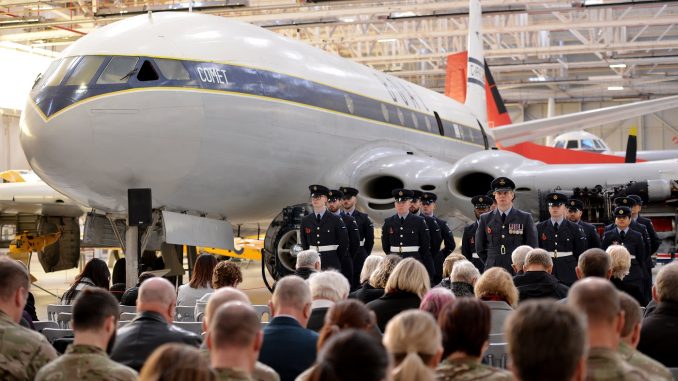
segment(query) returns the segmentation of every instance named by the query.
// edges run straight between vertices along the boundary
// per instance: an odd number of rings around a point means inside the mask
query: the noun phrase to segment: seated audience
[[[138,296],[139,288],[143,282],[147,280],[156,276],[153,272],[142,272],[139,276],[138,282],[136,286],[132,287],[125,291],[121,298],[121,305],[130,306],[136,306]]]
[[[108,290],[110,285],[110,272],[105,261],[97,258],[93,258],[87,262],[81,273],[77,275],[74,282],[68,290],[62,295],[60,304],[65,305],[72,305],[79,291],[88,287],[99,287]]]
[[[553,267],[553,261],[550,254],[546,251],[542,249],[532,249],[525,258],[524,273],[514,276],[513,281],[518,290],[519,294],[520,302],[530,299],[543,298],[550,298],[561,299],[566,297],[569,289],[568,287],[560,283],[556,277],[551,274]]]
[[[640,288],[635,283],[624,282],[624,278],[629,274],[631,266],[631,257],[628,251],[624,246],[618,245],[610,245],[607,250],[611,259],[611,282],[618,290],[623,291],[635,298],[641,306],[645,306],[648,302],[644,296]]]
[[[452,269],[450,277],[451,283],[450,288],[456,297],[475,297],[474,291],[473,289],[474,285],[480,276],[480,273],[476,266],[470,261],[465,260],[463,261],[458,261]]]
[[[611,261],[610,255],[603,250],[598,248],[592,248],[583,252],[578,259],[578,264],[575,270],[578,279],[582,279],[586,277],[598,277],[608,279],[612,276]]]
[[[311,292],[312,299],[311,314],[307,324],[307,328],[317,332],[323,327],[326,313],[330,307],[339,301],[347,299],[350,289],[350,285],[347,279],[338,271],[329,270],[313,274],[309,277],[308,282]]]
[[[491,313],[486,304],[476,298],[459,298],[453,303],[448,305],[442,310],[438,320],[439,325],[442,332],[443,360],[436,369],[437,380],[451,381],[456,380],[490,380],[494,381],[505,380],[512,380],[511,374],[506,371],[481,364],[481,360],[483,353],[489,345],[489,336],[491,320]]]
[[[455,296],[449,289],[442,287],[435,287],[427,292],[423,298],[419,307],[419,309],[428,312],[437,320],[440,312],[446,305],[451,303],[455,301]]]
[[[241,269],[236,263],[228,261],[220,261],[214,268],[212,278],[212,286],[214,290],[224,287],[231,287],[236,288],[243,281],[243,277]],[[212,293],[208,293],[198,300],[205,303],[209,300]]]
[[[367,257],[360,272],[359,277],[360,286],[354,291],[349,294],[349,298],[356,298],[355,295],[358,295],[359,292],[365,293],[372,289],[373,289],[369,282],[370,277],[382,263],[385,257],[386,256],[381,255],[373,254]],[[381,294],[377,295],[379,296],[383,295],[383,290],[381,290]]]
[[[450,276],[454,267],[456,263],[460,261],[467,260],[465,256],[461,254],[457,253],[453,253],[448,255],[445,259],[443,263],[442,280],[436,287],[442,287],[446,288],[451,289],[451,283]]]
[[[409,309],[418,309],[422,298],[430,288],[430,282],[426,269],[420,262],[413,258],[406,258],[397,264],[386,284],[385,290],[385,294],[381,297],[367,304],[367,307],[374,311],[377,317],[377,323],[381,331],[384,332],[386,325],[391,318],[402,311]]]
[[[591,381],[604,380],[647,380],[643,372],[625,362],[617,351],[621,338],[621,333],[624,323],[624,313],[621,308],[618,293],[614,286],[607,280],[596,277],[589,277],[578,281],[571,287],[567,303],[586,316],[588,336],[588,354],[586,366],[587,380]],[[547,332],[554,333],[553,328]]]
[[[670,368],[678,367],[678,357],[674,353],[674,344],[678,338],[678,263],[673,262],[662,267],[656,277],[655,284],[652,290],[652,296],[657,305],[653,313],[643,319],[638,350]]]
[[[120,302],[123,294],[126,289],[126,261],[124,257],[116,260],[113,268],[111,280],[111,286],[109,290],[116,298]],[[119,253],[114,253],[115,257],[119,257]],[[110,259],[112,254],[109,254]],[[115,249],[114,252],[118,252]]]
[[[19,380],[33,380],[41,367],[57,357],[56,351],[43,335],[19,325],[30,285],[29,274],[25,266],[19,262],[6,257],[0,259],[0,375],[2,379],[10,381]]]
[[[209,349],[211,366],[216,371],[218,380],[250,380],[262,346],[263,336],[258,315],[250,304],[241,302],[229,302],[217,308],[211,320],[207,337],[207,345]]]
[[[241,302],[247,304],[251,304],[249,297],[243,292],[237,289],[230,287],[222,287],[214,292],[210,298],[206,306],[202,323],[203,332],[208,332],[210,322],[217,308],[229,302]],[[252,377],[255,381],[279,381],[279,376],[272,368],[258,361],[256,361]],[[209,358],[209,352],[205,341],[200,348],[203,353]]]
[[[216,377],[207,359],[202,356],[198,350],[191,346],[180,344],[173,343],[162,345],[152,353],[144,365],[140,372],[139,381],[217,381]]]
[[[392,374],[393,381],[408,381],[412,380],[423,381],[433,381],[435,377],[433,370],[438,366],[443,352],[440,329],[431,315],[423,311],[411,310],[400,313],[388,322],[383,339],[383,344],[394,359]]]
[[[196,259],[191,278],[189,283],[179,286],[177,300],[177,305],[182,306],[194,306],[198,300],[204,296],[205,294],[213,292],[212,283],[213,270],[217,264],[217,260],[212,254],[202,254]]]
[[[172,325],[176,304],[176,297],[173,285],[166,279],[159,277],[154,277],[143,282],[139,289],[139,296],[137,302],[137,317],[118,331],[111,355],[111,359],[128,366],[138,371],[153,351],[161,345],[167,343],[182,343],[198,347],[202,341],[200,336]]]
[[[281,381],[293,381],[296,377],[313,364],[316,358],[316,347],[318,339],[318,333],[305,328],[310,316],[312,302],[310,288],[304,280],[298,276],[290,275],[282,278],[278,281],[269,304],[272,312],[273,318],[264,329],[264,340],[259,357],[259,361],[273,368],[280,376]]]
[[[356,330],[346,330],[332,337],[319,353],[317,363],[309,376],[309,381],[379,381],[390,380],[388,373],[390,360],[387,352],[378,339],[367,333]]]
[[[476,283],[474,289],[475,296],[482,300],[487,304],[491,311],[491,325],[490,334],[499,334],[503,332],[504,322],[512,312],[518,301],[518,292],[509,273],[502,268],[496,267],[489,269],[483,273]]]
[[[399,256],[391,254],[386,256],[373,273],[371,274],[367,285],[351,294],[351,297],[361,301],[366,304],[384,295],[384,291],[387,281],[395,267],[403,259]]]
[[[546,299],[528,301],[520,305],[508,320],[506,326],[506,337],[508,345],[508,354],[512,365],[511,369],[516,381],[580,381],[586,378],[587,337],[585,321],[581,314],[576,311],[569,305]]]
[[[313,250],[304,250],[297,255],[294,275],[296,275],[306,280],[310,277],[310,275],[321,270],[321,260],[319,255],[317,251]]]
[[[53,380],[76,380],[86,378],[90,380],[115,381],[136,381],[137,375],[136,371],[124,365],[116,363],[109,358],[106,351],[114,338],[119,314],[119,305],[115,297],[105,290],[91,287],[80,291],[73,304],[71,326],[75,336],[72,344],[67,349],[65,354],[41,368],[34,380],[38,381]]]
[[[512,265],[511,265],[516,275],[522,274],[524,271],[523,267],[525,263],[525,259],[527,255],[533,248],[527,245],[522,245],[514,249],[511,255]]]
[[[642,319],[640,306],[634,298],[620,290],[619,294],[621,307],[624,312],[624,325],[622,329],[620,344],[618,350],[624,360],[631,365],[641,370],[655,380],[672,381],[673,377],[670,371],[663,365],[657,361],[636,350],[638,344],[640,340],[641,324]]]

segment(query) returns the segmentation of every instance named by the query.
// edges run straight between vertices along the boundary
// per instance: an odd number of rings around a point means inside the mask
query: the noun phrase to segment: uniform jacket
[[[382,230],[382,248],[386,254],[397,254],[403,257],[414,257],[423,263],[427,270],[430,276],[434,273],[432,258],[430,252],[430,239],[429,230],[424,218],[410,213],[405,218],[403,224],[397,214],[393,216],[386,218]],[[419,246],[418,252],[408,252],[398,253],[398,246]]]
[[[153,351],[163,344],[170,343],[180,343],[190,345],[198,348],[203,340],[199,335],[179,328],[175,326],[168,324],[164,318],[158,313],[146,311],[139,313],[135,319],[130,323],[119,330],[118,331],[111,355],[111,359],[139,371]]]
[[[574,283],[577,279],[575,268],[577,265],[579,255],[587,249],[587,245],[586,238],[583,231],[578,224],[572,223],[564,218],[558,227],[558,231],[555,230],[553,225],[549,219],[538,223],[537,228],[539,247],[550,252],[572,252],[572,255],[553,259],[554,264],[552,274],[561,282],[568,286]]]
[[[596,227],[592,224],[580,220],[576,223],[583,229],[587,242],[587,249],[594,248],[600,248],[601,244],[601,239]]]
[[[421,217],[424,217],[426,224],[429,229],[430,241],[430,249],[429,249],[432,257],[439,252],[443,242],[441,230],[436,218],[431,216],[420,214]]]
[[[66,381],[70,380],[93,381],[136,381],[138,376],[136,371],[126,366],[110,360],[108,356],[104,350],[97,347],[86,345],[70,345],[65,354],[54,361],[48,364],[41,369],[35,379],[37,381]]]
[[[449,227],[447,221],[434,216],[440,228],[441,234],[443,241],[444,246],[441,250],[444,257],[450,254],[454,251],[456,247],[456,243],[454,239],[453,233]]]
[[[644,318],[642,322],[640,341],[637,348],[641,352],[660,362],[665,366],[671,368],[678,367],[678,356],[675,355],[675,344],[678,339],[678,307],[678,303],[665,301],[667,302],[659,302],[654,312]]]
[[[513,207],[508,214],[503,225],[501,219],[501,213],[498,209],[481,215],[478,224],[475,241],[476,247],[476,251],[485,264],[485,269],[493,267],[504,267],[510,274],[514,274],[511,264],[511,255],[514,249],[522,245],[527,245],[533,247],[537,247],[537,232],[531,215]]]
[[[481,273],[484,271],[485,265],[483,261],[479,258],[474,258],[473,256],[474,252],[477,256],[475,241],[475,238],[478,225],[478,221],[476,221],[471,224],[465,226],[462,237],[462,241],[461,252],[464,256],[476,266]]]
[[[605,231],[602,242],[601,248],[605,250],[611,245],[616,244],[620,244],[624,246],[635,259],[631,259],[631,264],[630,273],[622,280],[626,283],[636,284],[642,291],[643,287],[643,280],[645,276],[645,270],[642,264],[644,263],[646,255],[643,239],[640,233],[629,228],[626,233],[623,242],[615,226],[615,228]]]
[[[466,358],[464,359],[456,359],[452,360],[448,359],[443,360],[438,366],[435,371],[437,381],[479,380],[494,381],[509,381],[513,380],[512,374],[505,370],[492,367],[481,363],[472,358]]]
[[[239,369],[218,368],[214,370],[216,375],[216,381],[250,381],[254,379],[249,374],[244,371]]]
[[[23,327],[16,323],[4,312],[0,311],[0,380],[7,381],[16,381],[33,380],[40,368],[57,357],[56,351],[43,335],[39,333]]]
[[[610,381],[614,380],[625,381],[629,380],[640,381],[650,380],[642,371],[626,363],[618,352],[614,350],[606,348],[590,348],[587,360],[587,370],[586,381]]]
[[[363,213],[355,209],[350,215],[355,219],[359,229],[360,240],[364,240],[364,249],[367,255],[370,255],[374,245],[374,225],[372,221],[366,213]]]
[[[456,247],[452,233],[449,227],[445,221],[434,216],[430,217],[434,220],[440,231],[441,241],[445,246],[441,249],[441,245],[438,245],[438,250],[434,251],[433,242],[431,251],[433,258],[435,272],[434,283],[439,283],[442,279],[443,264],[445,259]],[[433,233],[432,235],[432,243],[433,241]]]
[[[421,300],[416,294],[403,291],[393,291],[393,292],[385,294],[381,297],[367,304],[368,309],[369,308],[376,313],[378,327],[384,333],[386,325],[390,319],[402,311],[410,309],[418,309],[421,302]]]
[[[648,257],[650,252],[651,246],[650,239],[647,230],[644,225],[641,224],[636,221],[631,221],[629,228],[630,229],[640,233],[642,237],[643,247],[644,245],[644,251]],[[616,230],[616,224],[610,224],[605,227],[605,231],[612,230]],[[642,263],[644,263],[645,259]]]
[[[351,258],[355,260],[358,249],[360,246],[360,239],[359,228],[355,219],[351,216],[345,213],[341,214],[342,221],[343,221],[347,231],[349,241],[348,248],[348,252]]]
[[[341,218],[326,210],[319,223],[316,219],[316,215],[312,213],[302,218],[300,229],[301,235],[301,245],[305,251],[316,246],[339,245],[336,250],[320,252],[321,262],[321,266],[323,270],[333,268],[341,271],[343,263],[350,259],[348,251],[349,241],[347,229]]]
[[[670,381],[674,380],[670,370],[659,362],[640,352],[624,342],[621,340],[618,351],[621,355],[624,361],[625,361],[632,366],[637,368],[644,372],[652,378],[652,380],[663,381]]]
[[[654,254],[658,249],[661,243],[661,241],[658,236],[650,219],[643,217],[639,215],[635,221],[644,226],[647,230],[650,241],[650,254]]]
[[[292,381],[300,374],[315,363],[316,356],[316,347],[318,338],[318,334],[301,326],[298,321],[291,317],[285,316],[279,316],[273,318],[269,324],[264,328],[264,338],[259,357],[259,361],[271,367],[279,374],[281,381]]]
[[[521,302],[531,299],[544,298],[552,298],[560,300],[567,297],[569,288],[559,282],[557,278],[545,271],[528,271],[524,273],[517,275],[512,279],[519,292]]]

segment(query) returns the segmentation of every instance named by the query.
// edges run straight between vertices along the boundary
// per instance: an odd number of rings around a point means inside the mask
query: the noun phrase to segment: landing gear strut
[[[263,262],[265,267],[275,280],[293,273],[295,269],[297,253],[302,250],[300,243],[300,224],[303,217],[311,212],[311,208],[309,204],[300,204],[286,207],[272,220],[266,233],[263,252]]]

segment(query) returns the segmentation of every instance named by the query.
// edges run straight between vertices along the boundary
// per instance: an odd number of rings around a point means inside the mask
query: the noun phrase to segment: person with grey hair
[[[323,327],[326,313],[336,302],[347,299],[350,291],[350,285],[348,280],[339,272],[330,270],[313,274],[309,277],[308,282],[311,292],[312,299],[311,312],[307,325],[307,328],[317,332]]]
[[[525,273],[514,276],[513,281],[519,292],[521,302],[529,299],[546,298],[552,298],[561,299],[566,297],[568,292],[568,287],[562,284],[551,274],[553,267],[553,261],[549,252],[542,249],[532,249],[526,255],[524,267]]]
[[[475,295],[473,289],[474,284],[480,276],[480,273],[476,266],[471,262],[467,260],[463,260],[456,263],[452,269],[450,277],[451,283],[451,290],[456,297],[474,297]]]
[[[513,250],[511,257],[512,263],[512,267],[514,270],[516,275],[524,273],[523,267],[525,262],[525,258],[528,252],[534,249],[530,246],[526,245],[522,245]]]
[[[147,280],[141,284],[137,301],[137,315],[134,320],[118,331],[111,355],[111,359],[139,371],[147,359],[155,349],[166,343],[181,343],[199,347],[202,341],[200,335],[178,328],[172,324],[176,308],[176,293],[174,287],[166,278],[155,277]]]
[[[302,251],[297,255],[296,259],[296,263],[294,275],[296,275],[304,279],[308,279],[311,274],[318,272],[321,268],[321,261],[319,253],[314,250],[311,249]]]
[[[678,263],[674,262],[662,267],[657,275],[652,291],[653,301],[658,304],[653,313],[643,319],[638,350],[643,353],[660,362],[668,368],[678,367],[678,357],[673,354],[674,344],[678,337],[678,326],[676,322],[678,318]]]
[[[575,269],[578,279],[592,276],[610,279],[612,275],[612,264],[610,255],[605,251],[599,248],[592,248],[583,252],[579,257],[577,266]]]

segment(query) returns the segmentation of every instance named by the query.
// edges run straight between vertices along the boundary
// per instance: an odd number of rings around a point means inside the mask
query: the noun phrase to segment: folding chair
[[[44,328],[41,333],[45,336],[50,343],[53,343],[55,339],[71,336],[73,336],[73,331],[70,329],[64,329]]]
[[[57,316],[57,322],[60,328],[65,329],[70,329],[70,323],[72,319],[72,313],[68,312],[59,312]]]
[[[136,312],[132,313],[128,312],[124,312],[120,314],[120,319],[118,320],[125,321],[130,321],[134,319],[137,315]]]
[[[33,321],[33,324],[35,328],[38,332],[42,332],[43,329],[48,328],[55,329],[59,329],[59,325],[56,321]]]
[[[120,305],[119,308],[121,313],[136,313],[136,306],[134,306]]]
[[[252,305],[252,306],[257,313],[259,317],[259,320],[262,321],[265,314],[267,316],[267,320],[270,321],[271,320],[271,316],[270,309],[268,305]]]
[[[507,365],[507,343],[490,343],[488,349],[484,354],[483,363],[495,367],[499,368],[506,369]]]
[[[175,317],[176,321],[187,322],[194,322],[196,321],[195,316],[195,306],[177,306],[176,309],[176,315]]]
[[[61,312],[68,312],[68,313],[72,312],[72,305],[64,305],[52,304],[48,304],[47,307],[47,312],[48,320],[55,321],[57,321],[57,315]]]
[[[172,324],[178,327],[188,331],[193,332],[199,335],[203,334],[202,333],[202,322],[186,322],[174,321]]]

